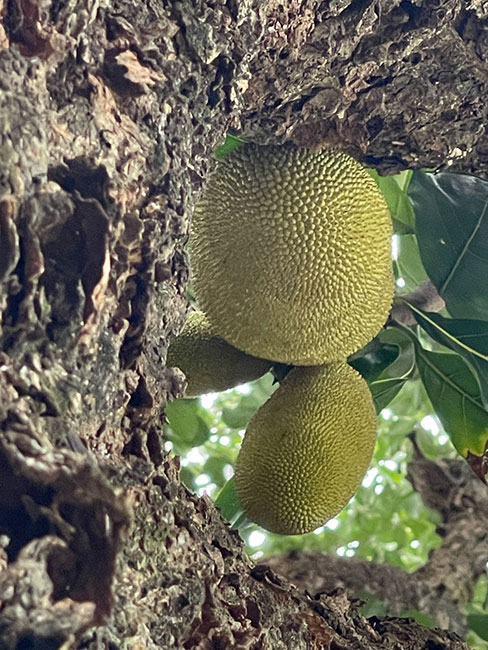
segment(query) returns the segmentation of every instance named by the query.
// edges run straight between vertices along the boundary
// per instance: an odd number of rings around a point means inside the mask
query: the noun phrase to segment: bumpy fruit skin
[[[365,380],[353,369],[344,362],[317,367],[294,368],[287,376],[278,389],[250,421],[236,464],[235,482],[238,499],[248,517],[253,521],[269,531],[280,534],[302,534],[313,530],[338,513],[355,493],[370,463],[376,437],[376,414],[371,394]]]
[[[187,382],[186,397],[192,397],[211,392],[219,392],[243,383],[255,380],[267,372],[272,364],[268,361],[250,356],[235,348],[216,335],[204,313],[200,311],[190,313],[182,333],[174,339],[169,348],[166,366],[178,366],[186,375]]]
[[[387,318],[393,297],[393,280],[391,260],[391,220],[386,203],[375,182],[359,163],[344,153],[331,149],[312,152],[291,146],[261,146],[247,144],[230,153],[218,164],[194,213],[190,249],[193,284],[199,304],[220,336],[236,347],[252,355],[294,365],[314,365],[345,358],[362,347],[377,334]]]

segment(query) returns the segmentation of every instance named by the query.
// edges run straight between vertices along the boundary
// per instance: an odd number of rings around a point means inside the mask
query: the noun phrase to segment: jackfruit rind
[[[211,392],[219,392],[259,378],[269,370],[271,365],[269,361],[250,356],[235,348],[216,335],[203,312],[199,311],[194,311],[189,314],[184,328],[180,335],[174,339],[169,348],[166,365],[179,367],[185,374],[187,381],[186,397],[192,397]]]
[[[232,152],[218,164],[194,213],[190,249],[193,284],[199,304],[220,336],[236,347],[252,355],[294,365],[314,365],[345,358],[362,347],[377,334],[387,318],[393,297],[393,280],[391,260],[391,220],[386,203],[375,182],[356,160],[341,152],[330,149],[312,152],[291,146],[261,146],[246,144]]]
[[[235,483],[237,495],[242,508],[250,519],[269,531],[280,534],[301,534],[312,531],[340,512],[355,493],[369,465],[374,447],[376,432],[376,415],[372,397],[366,381],[352,368],[344,362],[316,367],[293,368],[277,390],[251,419],[238,456],[235,469]]]

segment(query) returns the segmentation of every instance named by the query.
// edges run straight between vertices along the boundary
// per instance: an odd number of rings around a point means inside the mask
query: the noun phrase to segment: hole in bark
[[[127,456],[131,455],[145,460],[145,456],[143,448],[143,444],[140,435],[134,434],[131,438],[125,445],[123,448],[122,453],[123,456]]]
[[[96,198],[105,208],[107,205],[107,193],[108,175],[104,166],[92,166],[87,160],[82,157],[68,160],[63,164],[52,166],[48,169],[48,179],[57,183],[66,191],[71,192],[76,189],[83,198]]]
[[[413,53],[404,60],[412,65],[417,65],[422,59],[421,55],[418,53]]]
[[[447,121],[451,122],[456,120],[457,115],[457,111],[453,109],[448,109],[450,110],[443,111],[441,114],[441,118],[443,121]]]
[[[112,41],[116,39],[122,32],[121,27],[116,20],[111,17],[107,18],[106,31],[107,41]]]
[[[15,561],[19,552],[31,540],[42,537],[52,532],[52,527],[48,519],[40,514],[38,506],[50,506],[53,496],[53,490],[49,488],[42,489],[34,485],[24,478],[16,474],[12,469],[6,457],[1,453],[0,458],[0,475],[2,479],[0,486],[0,510],[2,514],[0,528],[0,534],[5,534],[11,540],[6,550],[9,561]]]
[[[160,465],[163,460],[163,456],[160,438],[156,430],[150,429],[147,434],[147,439],[146,444],[150,458],[153,463],[156,467]]]
[[[129,401],[128,406],[135,408],[147,408],[153,406],[153,400],[151,395],[147,389],[146,383],[141,376],[136,391],[132,395]]]
[[[158,486],[161,490],[163,493],[166,488],[169,482],[164,476],[155,476],[153,480],[153,485],[154,485]]]
[[[180,93],[187,97],[194,95],[197,90],[197,83],[194,77],[190,77],[182,83],[180,87]]]
[[[49,14],[51,22],[55,23],[59,14],[66,5],[66,1],[64,0],[54,0],[51,4],[50,8],[49,9]]]
[[[63,643],[64,639],[55,637],[37,637],[33,635],[29,635],[21,637],[18,642],[14,650],[57,650]]]
[[[227,8],[231,16],[234,21],[237,21],[238,17],[238,6],[236,0],[227,0],[226,5],[225,5]]]
[[[133,81],[128,75],[129,71],[130,61],[126,65],[120,57],[126,54],[117,48],[106,51],[103,66],[103,73],[105,78],[111,89],[122,97],[129,96],[138,96],[144,93],[144,85]],[[133,52],[135,60],[137,58],[136,53]]]
[[[54,602],[60,600],[71,594],[71,586],[75,583],[77,575],[79,574],[80,566],[74,553],[67,548],[55,547],[50,554],[47,561],[47,572],[53,584],[53,592],[52,597]]]
[[[212,540],[212,545],[218,549],[221,553],[224,558],[226,558],[233,555],[233,552],[230,550],[221,545],[217,539],[213,539],[215,540]]]
[[[443,650],[446,646],[437,642],[433,640],[428,640],[425,646],[426,650]]]
[[[383,128],[383,120],[379,116],[375,116],[368,121],[366,126],[371,139],[374,139]]]
[[[359,13],[365,9],[371,4],[371,0],[353,0],[347,7],[344,11],[342,11],[340,15],[343,17],[345,17],[350,14]]]
[[[20,30],[20,17],[18,4],[12,0],[9,0],[6,4],[6,10],[5,15],[3,21],[3,25],[8,36],[10,40],[16,42],[19,38],[18,34]]]
[[[413,27],[417,25],[418,20],[422,13],[422,9],[409,0],[402,0],[399,6],[409,17],[408,23],[409,27]]]
[[[181,611],[183,609],[189,605],[190,603],[189,599],[183,594],[180,594],[177,598],[175,603],[177,610]]]
[[[252,626],[259,629],[260,621],[260,612],[258,607],[256,603],[252,600],[246,600],[246,616],[250,621]]]

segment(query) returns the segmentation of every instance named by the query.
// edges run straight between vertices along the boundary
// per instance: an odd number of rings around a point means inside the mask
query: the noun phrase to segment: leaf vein
[[[447,288],[459,266],[462,260],[468,251],[469,248],[481,225],[487,209],[488,205],[488,201],[485,202],[482,212],[475,225],[472,232],[468,238],[461,252],[446,279],[439,290],[440,295],[444,295]]]

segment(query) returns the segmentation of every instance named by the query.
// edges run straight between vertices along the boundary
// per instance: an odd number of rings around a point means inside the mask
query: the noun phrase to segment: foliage
[[[218,147],[215,153],[216,158],[220,159],[238,147],[243,144],[243,140],[235,136],[228,135],[224,144]]]
[[[415,228],[422,260],[429,276],[446,302],[447,309],[453,318],[488,320],[488,293],[485,288],[485,281],[488,271],[488,182],[468,175],[447,173],[431,174],[416,171],[410,185],[409,192],[416,214]]]
[[[247,520],[239,509],[232,482],[233,466],[247,422],[277,386],[270,373],[252,384],[199,399],[178,401],[168,406],[167,445],[182,456],[182,479],[194,490],[211,494],[230,523],[238,527],[254,558],[296,549],[316,550],[395,564],[411,571],[425,563],[430,550],[441,542],[434,531],[440,515],[426,509],[406,478],[406,466],[413,447],[408,434],[415,432],[416,440],[427,458],[463,455],[481,475],[481,462],[488,439],[488,268],[488,182],[466,175],[409,171],[386,179],[374,175],[391,209],[394,227],[393,255],[397,286],[397,301],[407,304],[418,325],[408,328],[394,321],[362,350],[348,360],[369,382],[379,415],[379,431],[373,462],[357,494],[337,517],[309,535],[284,537],[267,533]],[[480,649],[488,638],[488,619],[483,604],[486,599],[486,579],[482,578],[476,587],[474,600],[467,610],[472,644]],[[442,313],[429,313],[408,303],[408,294],[429,278],[447,304]],[[226,144],[229,149],[239,145],[237,139]]]
[[[488,645],[488,616],[487,612],[488,604],[488,581],[487,576],[481,576],[475,586],[473,600],[465,607],[469,629],[467,637],[467,642],[471,648],[476,648],[485,649]]]

